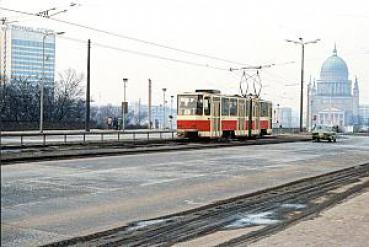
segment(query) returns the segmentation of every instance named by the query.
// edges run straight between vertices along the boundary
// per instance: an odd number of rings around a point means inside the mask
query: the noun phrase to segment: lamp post
[[[165,130],[166,126],[166,108],[165,110],[166,106],[166,99],[165,94],[167,89],[166,88],[162,88],[163,94],[163,130]]]
[[[162,103],[161,105],[160,103],[159,108],[158,114],[159,112],[158,116],[159,114],[158,119],[159,119],[158,124],[159,124],[158,129],[162,128],[162,124],[161,121],[163,121],[159,118],[161,118],[162,108]]]
[[[128,110],[128,105],[126,101],[126,90],[128,79],[129,78],[123,78],[124,95],[122,107],[122,130],[125,130],[125,109],[126,105]]]
[[[170,127],[172,131],[173,129],[173,101],[174,97],[172,94],[171,98],[171,102],[170,115],[170,122],[171,126]]]
[[[54,35],[61,35],[65,33],[66,32],[47,32],[43,33],[42,52],[42,75],[41,79],[40,98],[40,120],[39,127],[41,134],[43,131],[43,117],[44,109],[43,111],[44,99],[44,80],[45,70],[44,72],[45,66],[45,40],[47,36]]]
[[[281,105],[277,104],[277,126],[278,130],[277,135],[279,135],[280,131],[280,125],[279,121],[280,111],[279,106]]]
[[[298,41],[286,39],[286,42],[290,42],[296,44],[301,45],[302,50],[301,53],[301,84],[300,91],[301,89],[300,96],[300,132],[304,131],[303,130],[303,96],[304,84],[303,86],[304,80],[304,53],[305,45],[310,44],[316,43],[320,41],[320,39],[316,39],[311,41],[304,42],[303,38],[301,36]]]

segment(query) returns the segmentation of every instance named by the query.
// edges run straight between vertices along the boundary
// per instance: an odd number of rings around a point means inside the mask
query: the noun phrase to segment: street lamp
[[[162,104],[160,104],[159,107],[158,116],[159,114],[158,119],[159,119],[158,124],[158,129],[162,128],[162,124],[161,121],[163,121],[159,118],[161,118],[162,108]]]
[[[277,135],[279,135],[280,131],[280,124],[279,120],[280,116],[280,108],[279,110],[280,104],[277,104],[277,126],[278,130]]]
[[[66,32],[47,32],[43,33],[42,52],[42,73],[40,93],[40,121],[39,126],[41,134],[43,131],[43,117],[44,109],[43,111],[44,97],[44,81],[45,73],[44,69],[45,65],[45,41],[46,37],[53,35],[61,35],[65,33]]]
[[[128,108],[128,105],[126,101],[126,90],[128,79],[129,78],[123,78],[124,93],[124,97],[122,107],[122,130],[126,129],[125,128],[125,108],[129,109]]]
[[[305,45],[310,44],[316,43],[320,41],[320,39],[316,39],[311,41],[304,42],[303,38],[300,37],[298,41],[286,39],[285,41],[300,45],[301,45],[302,49],[302,51],[301,56],[302,54],[301,63],[301,84],[300,103],[300,132],[304,131],[303,130],[303,91],[304,73],[304,51]]]
[[[172,131],[173,129],[173,101],[174,97],[172,94],[171,98],[171,102],[170,115],[170,122],[171,126],[170,127]]]
[[[163,128],[165,131],[166,125],[166,108],[165,110],[166,106],[166,99],[165,94],[167,89],[166,88],[162,88],[163,94]]]

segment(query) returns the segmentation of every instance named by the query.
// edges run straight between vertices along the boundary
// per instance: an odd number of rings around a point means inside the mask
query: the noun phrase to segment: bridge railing
[[[176,138],[176,130],[124,130],[126,131],[118,130],[92,130],[89,132],[82,130],[72,130],[68,131],[44,131],[43,133],[32,131],[10,132],[0,132],[0,144],[2,147],[17,146],[25,146],[40,145],[45,146],[49,145],[72,144],[88,144],[94,143],[98,144],[104,143],[125,142],[134,144],[138,142],[148,142],[156,140],[172,140]]]
[[[272,131],[273,129],[273,133],[274,135],[287,134],[301,134],[300,129],[298,128],[273,128]]]

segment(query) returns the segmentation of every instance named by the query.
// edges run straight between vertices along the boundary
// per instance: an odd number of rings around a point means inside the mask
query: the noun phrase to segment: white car
[[[325,125],[315,125],[312,130],[312,139],[317,141],[324,140],[328,140],[329,142],[334,141],[332,142],[336,142],[337,136],[337,132],[338,128],[337,126]]]

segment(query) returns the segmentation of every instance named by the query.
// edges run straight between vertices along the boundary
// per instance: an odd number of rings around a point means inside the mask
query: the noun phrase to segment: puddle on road
[[[306,205],[304,204],[290,204],[286,203],[288,204],[283,204],[282,203],[281,208],[293,209],[298,210],[296,209],[301,209],[306,208]]]
[[[128,227],[127,230],[138,230],[144,228],[148,226],[151,226],[157,224],[164,223],[170,221],[170,219],[158,219],[156,220],[152,220],[142,221],[135,223],[131,226]]]
[[[224,227],[224,230],[230,230],[249,227],[251,226],[255,226],[270,225],[277,224],[283,221],[288,214],[294,212],[298,212],[303,209],[307,207],[307,205],[299,203],[287,203],[278,205],[275,210],[271,211],[260,212],[253,214],[240,214],[235,216],[235,220],[231,223]]]
[[[267,225],[276,224],[280,222],[280,220],[274,219],[273,220],[274,214],[274,213],[270,211],[266,211],[268,212],[264,212],[253,214],[239,215],[236,220],[232,223],[226,226],[225,225],[225,229],[234,229],[252,226],[263,225]]]

